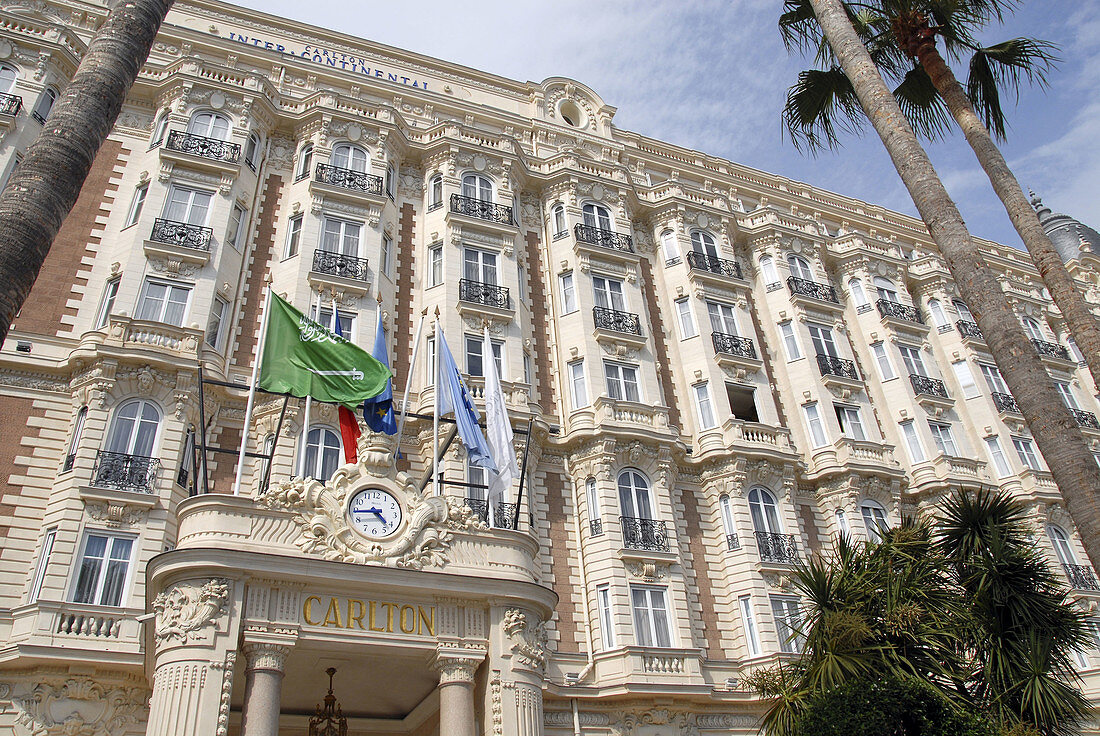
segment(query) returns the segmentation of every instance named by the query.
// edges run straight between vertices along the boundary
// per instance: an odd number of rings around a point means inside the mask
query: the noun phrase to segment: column
[[[281,708],[281,691],[285,662],[290,650],[288,646],[266,642],[246,642],[243,647],[246,663],[246,677],[243,707],[241,736],[278,736],[279,720]]]
[[[434,665],[440,675],[439,687],[440,697],[440,736],[476,736],[473,689],[475,672],[481,660],[470,657],[454,657],[438,656]]]

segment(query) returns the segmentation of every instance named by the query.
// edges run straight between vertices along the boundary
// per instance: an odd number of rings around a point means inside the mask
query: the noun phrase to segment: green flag
[[[384,391],[391,374],[389,368],[365,351],[302,314],[277,295],[272,294],[271,307],[260,371],[259,388],[276,393],[285,393],[302,398],[309,396],[320,402],[340,404],[353,409]]]

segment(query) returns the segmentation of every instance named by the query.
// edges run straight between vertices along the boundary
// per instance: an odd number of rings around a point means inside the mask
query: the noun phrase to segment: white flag
[[[487,324],[484,331],[483,348],[483,356],[485,383],[485,405],[486,437],[494,463],[497,470],[488,472],[489,480],[488,505],[491,518],[495,516],[495,505],[506,500],[509,496],[514,479],[520,476],[513,443],[513,433],[507,413],[505,401],[489,336]]]

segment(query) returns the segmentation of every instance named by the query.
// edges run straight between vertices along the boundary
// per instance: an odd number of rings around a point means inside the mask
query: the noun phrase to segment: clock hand
[[[384,524],[386,520],[380,509],[376,507],[372,507],[365,512],[371,513],[377,516]]]

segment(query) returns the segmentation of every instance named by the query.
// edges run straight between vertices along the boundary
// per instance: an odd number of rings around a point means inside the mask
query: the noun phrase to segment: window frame
[[[225,324],[226,311],[229,306],[228,301],[219,295],[214,295],[209,313],[205,338],[205,343],[216,350],[220,349],[222,341],[223,328]],[[220,304],[220,309],[217,310],[217,324],[213,336],[213,340],[211,340],[210,325],[214,322],[215,310]]]
[[[57,88],[52,85],[48,85],[41,92],[31,112],[31,116],[34,120],[43,125],[47,121],[55,106],[60,94]]]
[[[866,441],[868,438],[862,422],[860,407],[857,405],[834,403],[834,412],[837,418],[842,435],[850,439],[858,441]],[[851,432],[847,431],[849,426],[853,427],[856,431]]]
[[[1033,442],[1030,437],[1016,436],[1010,436],[1011,441],[1021,462],[1025,467],[1035,471],[1042,471],[1043,467],[1038,455],[1035,450]]]
[[[714,405],[709,392],[709,382],[702,382],[692,385],[693,395],[701,430],[708,430],[716,428],[718,424]]]
[[[896,379],[897,375],[891,363],[885,342],[879,341],[871,345],[872,354],[883,382]]]
[[[215,200],[214,192],[204,189],[172,182],[168,189],[163,208],[163,218],[171,222],[181,223],[197,227],[207,227],[210,221]],[[185,216],[181,218],[172,217],[172,208],[177,205],[175,195],[182,192],[188,195],[186,204],[181,204],[185,209]],[[193,221],[196,210],[196,199],[200,196],[205,197],[205,213],[200,222]]]
[[[463,343],[468,377],[484,377],[484,337],[479,334],[465,334]],[[505,341],[490,338],[490,344],[497,370],[498,376],[501,380],[504,380],[506,364],[505,359]],[[477,370],[470,358],[476,358],[478,362]],[[472,347],[475,342],[477,346],[475,351]]]
[[[778,324],[779,329],[784,348],[788,358],[788,362],[793,362],[802,358],[800,347],[798,341],[796,332],[794,328],[793,321],[788,320]]]
[[[584,408],[589,406],[586,376],[584,368],[584,359],[581,359],[572,361],[568,364],[570,372],[570,393],[573,411]]]
[[[428,245],[428,288],[441,285],[444,281],[444,252],[443,243],[439,242]]]
[[[149,183],[146,182],[135,188],[123,227],[125,229],[138,224],[148,195],[149,187]]]
[[[958,445],[954,437],[950,423],[928,420],[929,429],[935,445],[941,453],[950,457],[960,457]]]
[[[302,464],[306,478],[312,478],[323,483],[328,481],[339,467],[343,464],[343,447],[342,438],[339,431],[333,429],[327,425],[310,423],[306,434],[304,446],[299,451],[305,453],[305,459]],[[325,477],[315,474],[319,471],[324,472],[326,462],[325,453],[331,450],[335,453],[335,463],[332,467],[332,471]],[[327,440],[329,436],[334,437],[336,441],[335,450],[326,442],[322,446],[322,440]],[[313,462],[310,462],[310,447],[315,447]],[[316,433],[317,441],[312,440]]]
[[[582,217],[584,225],[605,232],[614,232],[614,219],[612,218],[610,209],[604,204],[597,202],[587,202],[582,205]]]
[[[886,510],[879,502],[869,499],[864,499],[859,505],[860,517],[864,525],[864,529],[868,540],[874,543],[880,543],[883,539],[882,531],[890,529],[889,518]]]
[[[670,648],[674,646],[673,625],[667,587],[659,586],[630,584],[631,609],[636,642],[638,646],[650,648]],[[638,593],[641,593],[645,603],[642,607],[638,606]],[[658,617],[663,617],[663,627],[658,621]]]
[[[610,586],[607,582],[596,586],[597,607],[599,611],[601,634],[601,642],[605,651],[615,647],[616,634],[614,624],[614,619],[611,605]]]
[[[233,130],[233,122],[229,117],[213,110],[197,110],[190,116],[186,129],[188,134],[197,135],[207,138],[224,142],[229,140]],[[209,121],[201,131],[196,129],[199,125],[198,120],[208,115]],[[226,129],[222,135],[217,134],[217,121],[223,121]]]
[[[330,158],[330,164],[334,167],[357,173],[369,173],[371,169],[371,159],[370,152],[365,148],[348,141],[341,141],[333,146]],[[343,165],[337,162],[341,161]],[[357,159],[361,158],[361,162]]]
[[[998,435],[991,435],[984,438],[987,449],[992,460],[994,469],[999,480],[1014,474],[1002,447],[999,441]]]
[[[302,233],[304,226],[304,213],[300,213],[289,218],[288,223],[286,241],[284,252],[284,259],[295,257],[299,254],[300,250]]]
[[[762,653],[760,643],[757,623],[755,617],[755,612],[753,608],[751,595],[745,595],[738,598],[738,606],[745,635],[745,639],[748,645],[748,652],[750,657],[758,657]]]
[[[161,278],[148,277],[144,280],[135,311],[135,319],[157,322],[182,328],[188,318],[194,294],[194,285]],[[141,316],[144,312],[144,305],[149,297],[149,289],[151,285],[163,286],[167,289],[163,302],[156,318]],[[171,322],[164,319],[171,301],[168,297],[172,289],[179,289],[185,291],[187,295],[180,318],[179,323]]]
[[[561,299],[561,316],[579,311],[578,302],[576,292],[576,288],[573,271],[569,271],[559,274],[559,287]]]
[[[828,435],[825,429],[824,423],[824,419],[821,415],[819,407],[817,402],[810,402],[802,405],[803,413],[807,424],[807,428],[813,448],[816,449],[827,446],[829,443]]]
[[[107,280],[95,323],[95,329],[101,329],[107,325],[112,310],[117,299],[121,281],[121,275],[117,275]]]
[[[75,604],[119,608],[125,608],[130,591],[135,570],[134,557],[137,550],[138,535],[113,532],[90,528],[84,528],[77,556],[75,556],[68,597],[68,601]],[[97,574],[90,601],[84,601],[77,599],[88,553],[88,543],[92,537],[102,537],[106,539],[102,564]],[[122,561],[112,557],[116,540],[130,542],[128,554],[125,560],[125,570],[118,593],[118,601],[114,603],[107,603],[102,600],[105,593],[110,562]]]
[[[462,196],[479,201],[491,203],[495,202],[496,189],[495,182],[490,178],[474,172],[468,172],[463,175],[461,185]],[[483,196],[487,191],[488,197]]]
[[[238,203],[234,202],[231,207],[230,217],[225,239],[229,245],[239,252],[242,248],[241,240],[244,235],[243,231],[247,224],[247,210]],[[234,221],[236,221],[236,225],[234,228]]]
[[[755,486],[750,489],[747,498],[751,520],[754,532],[773,534],[783,534],[785,529],[777,498],[770,490],[761,486]]]
[[[802,614],[799,597],[770,595],[769,600],[781,653],[797,654],[801,652],[805,641],[804,636],[801,631],[802,619]]]
[[[920,439],[914,420],[910,419],[899,423],[899,427],[912,463],[916,464],[928,461],[927,454]]]
[[[55,543],[58,530],[58,526],[53,526],[46,529],[43,537],[43,541],[37,557],[31,580],[31,584],[28,594],[28,603],[35,603],[39,600],[50,560]]]
[[[605,384],[609,398],[616,401],[627,401],[637,403],[642,403],[642,393],[639,378],[639,367],[635,365],[605,360],[604,365]],[[633,375],[633,381],[628,381],[626,377],[626,371],[631,371]],[[619,373],[613,378],[610,374],[611,367]],[[630,385],[634,390],[634,396],[630,397]],[[611,389],[614,384],[616,389]]]
[[[675,300],[676,310],[678,319],[677,320],[680,329],[681,341],[699,336],[696,326],[690,297],[682,297]]]

